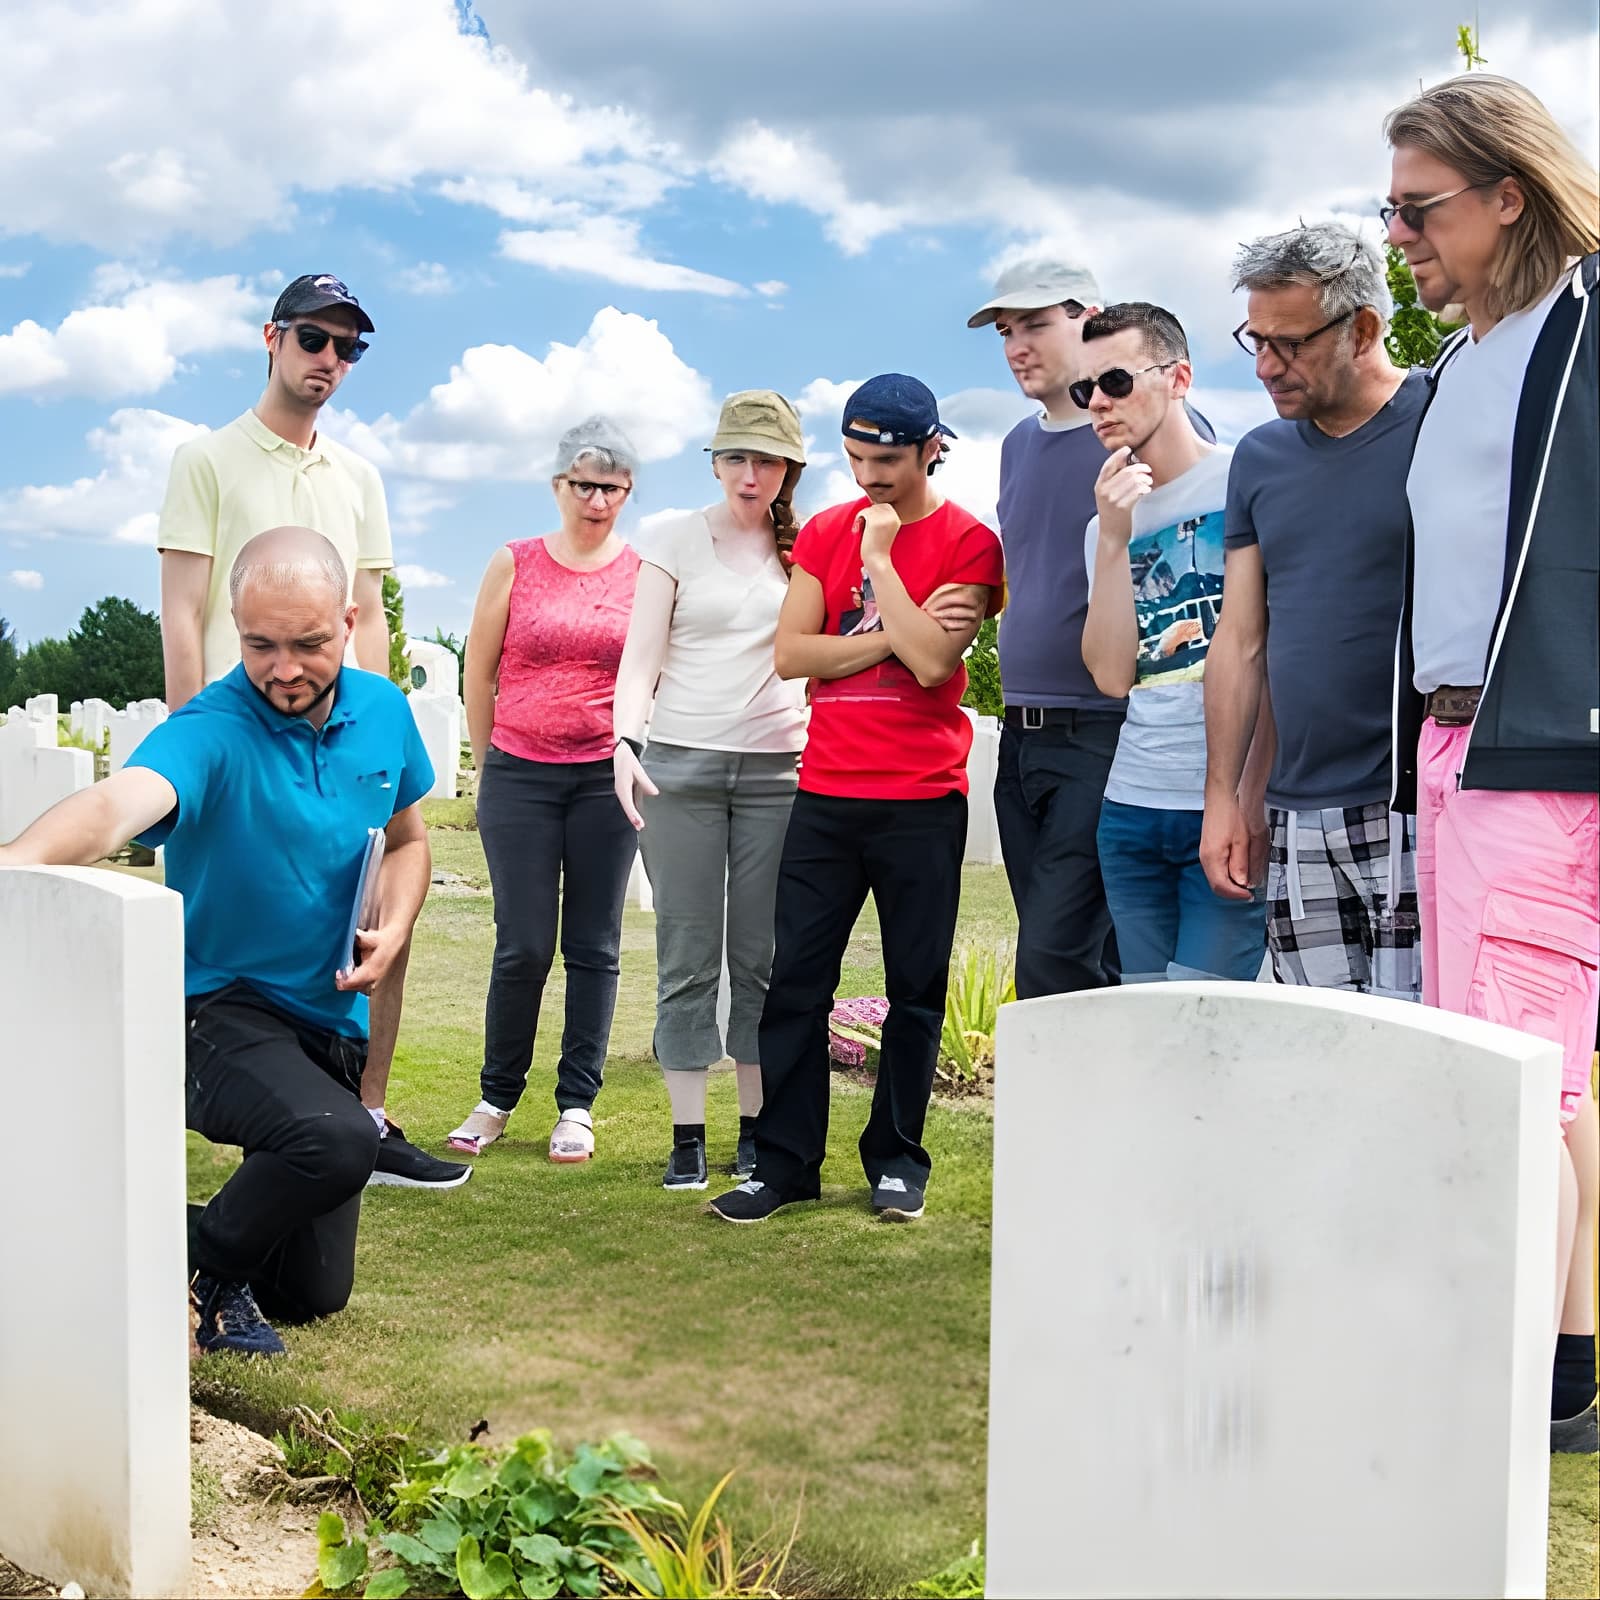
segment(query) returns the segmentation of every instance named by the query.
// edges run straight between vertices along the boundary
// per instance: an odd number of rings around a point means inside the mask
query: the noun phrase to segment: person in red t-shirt
[[[878,910],[888,998],[873,1106],[859,1145],[876,1213],[889,1221],[920,1216],[931,1162],[920,1140],[937,1059],[967,826],[965,765],[973,732],[959,705],[968,679],[961,659],[981,624],[1003,602],[1003,561],[996,533],[936,492],[929,481],[952,434],[939,422],[935,396],[917,379],[890,373],[870,380],[851,395],[843,417],[844,448],[865,498],[818,513],[800,532],[776,635],[775,664],[780,677],[811,679],[811,721],[783,852],[776,900],[774,961],[759,1033],[764,1102],[755,1128],[756,1168],[752,1178],[710,1203],[713,1214],[732,1222],[759,1222],[788,1202],[819,1198],[830,1099],[827,1024],[846,944],[870,889]]]

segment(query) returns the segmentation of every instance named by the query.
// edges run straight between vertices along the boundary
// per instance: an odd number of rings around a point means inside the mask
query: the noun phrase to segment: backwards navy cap
[[[842,435],[862,442],[894,446],[921,445],[937,433],[953,439],[956,435],[939,420],[936,398],[930,389],[915,377],[891,372],[867,380],[848,398],[842,418]],[[851,426],[860,422],[871,426]]]

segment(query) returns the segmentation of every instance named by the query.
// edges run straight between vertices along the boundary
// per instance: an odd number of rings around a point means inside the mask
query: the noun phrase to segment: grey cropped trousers
[[[738,754],[651,742],[642,765],[660,793],[639,802],[645,822],[639,843],[655,900],[658,982],[654,1054],[666,1070],[700,1070],[728,1055],[741,1062],[758,1062],[758,1030],[772,966],[776,885],[786,829],[797,786],[797,754]],[[718,1025],[717,1000],[725,944],[731,1004],[724,1041]]]

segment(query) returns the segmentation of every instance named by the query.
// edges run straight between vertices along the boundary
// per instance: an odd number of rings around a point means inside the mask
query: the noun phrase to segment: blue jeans
[[[1203,812],[1130,806],[1107,799],[1103,804],[1097,835],[1101,872],[1113,919],[1124,982],[1193,975],[1247,981],[1257,978],[1264,958],[1266,905],[1262,890],[1251,901],[1222,900],[1212,892],[1198,858]]]

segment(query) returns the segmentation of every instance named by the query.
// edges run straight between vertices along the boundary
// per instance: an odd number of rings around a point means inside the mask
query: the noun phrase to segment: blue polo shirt
[[[160,773],[177,791],[177,808],[138,841],[165,848],[165,882],[184,898],[186,995],[206,994],[241,979],[283,1010],[328,1030],[355,1037],[368,1034],[368,998],[334,987],[370,827],[381,828],[433,786],[433,770],[403,692],[383,677],[350,667],[342,667],[324,728],[276,712],[250,683],[241,664],[210,685],[145,737],[127,764]]]

